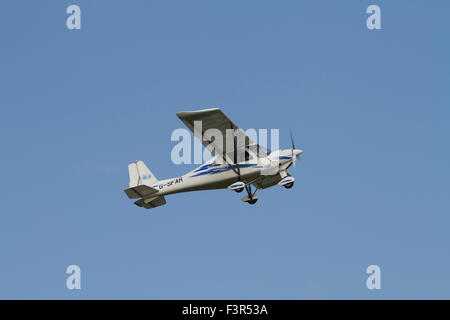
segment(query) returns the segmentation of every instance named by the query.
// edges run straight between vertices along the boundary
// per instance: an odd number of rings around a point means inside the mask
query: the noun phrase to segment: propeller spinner
[[[292,145],[291,151],[294,168],[296,167],[296,161],[298,157],[301,161],[300,155],[304,152],[300,149],[296,149],[293,137],[292,130],[290,132],[291,143]]]

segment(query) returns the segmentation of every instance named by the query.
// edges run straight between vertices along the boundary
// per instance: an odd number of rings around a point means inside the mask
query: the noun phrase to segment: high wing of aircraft
[[[238,127],[218,108],[176,113],[179,118],[214,156],[212,159],[193,170],[180,177],[162,180],[158,180],[155,176],[142,161],[137,161],[128,165],[130,181],[129,187],[124,191],[130,199],[138,199],[134,204],[149,209],[166,204],[165,195],[192,191],[218,189],[228,189],[232,191],[239,192],[246,190],[247,195],[241,200],[253,205],[259,199],[255,191],[277,185],[290,189],[294,184],[295,179],[286,171],[304,151],[295,148],[294,142],[291,135],[292,148],[288,149],[277,150],[269,153],[248,137],[243,130]]]

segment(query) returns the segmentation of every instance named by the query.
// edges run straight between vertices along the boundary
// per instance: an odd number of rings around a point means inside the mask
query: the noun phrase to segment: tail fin
[[[148,168],[144,163],[144,162],[139,160],[135,162],[128,165],[129,175],[130,180],[129,187],[132,188],[140,185],[144,185],[151,186],[157,182],[158,180]]]

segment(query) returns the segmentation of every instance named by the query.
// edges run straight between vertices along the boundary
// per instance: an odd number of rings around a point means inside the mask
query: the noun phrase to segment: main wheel
[[[247,202],[250,204],[255,204],[257,201],[257,199],[252,199]]]
[[[241,188],[233,190],[238,193],[241,193],[244,189],[245,188]]]
[[[283,186],[286,188],[289,189],[293,187],[294,183],[295,182],[291,182]]]

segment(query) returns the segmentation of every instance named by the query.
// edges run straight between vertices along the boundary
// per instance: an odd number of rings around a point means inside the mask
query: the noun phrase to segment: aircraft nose
[[[299,149],[295,149],[294,152],[295,156],[301,155],[303,152],[303,150]]]

